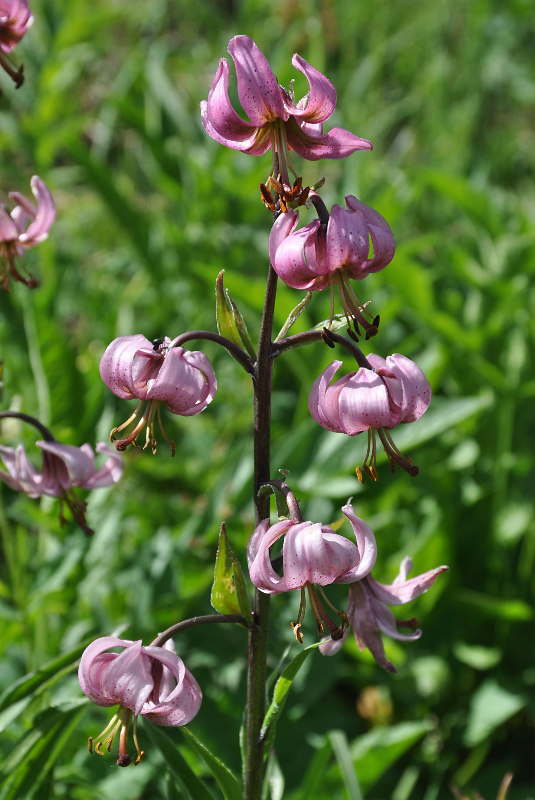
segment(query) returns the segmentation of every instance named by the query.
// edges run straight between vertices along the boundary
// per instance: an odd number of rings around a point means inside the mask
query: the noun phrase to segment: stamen
[[[336,625],[331,619],[323,606],[317,593],[315,585],[308,583],[306,584],[312,609],[316,620],[319,635],[325,635],[328,627],[332,640],[338,640],[342,638],[343,634],[343,628]]]
[[[300,645],[303,641],[303,636],[300,631],[304,617],[306,609],[306,597],[304,587],[301,587],[301,598],[300,605],[296,622],[291,622],[291,626],[297,641]]]
[[[165,440],[169,444],[171,451],[171,456],[174,457],[176,448],[175,447],[175,441],[169,438],[166,433],[162,422],[161,415],[161,403],[158,403],[157,412],[157,417],[160,431]]]
[[[387,430],[383,428],[379,428],[377,431],[387,455],[392,472],[395,472],[395,466],[396,462],[400,466],[413,477],[417,476],[419,473],[419,469],[417,465],[413,464],[412,460],[408,457],[404,456],[396,446],[391,436]]]
[[[133,725],[133,739],[137,754],[134,763],[135,766],[140,763],[144,755],[144,751],[140,749],[137,736],[137,717],[135,715]]]

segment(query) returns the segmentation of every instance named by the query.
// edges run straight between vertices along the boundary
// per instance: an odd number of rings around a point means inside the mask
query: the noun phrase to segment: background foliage
[[[534,693],[533,624],[535,535],[533,513],[533,326],[535,253],[533,11],[531,0],[450,0],[394,2],[243,0],[150,0],[32,0],[35,25],[15,52],[25,65],[26,84],[16,93],[3,77],[0,105],[1,191],[27,191],[31,174],[41,174],[55,195],[59,214],[49,241],[26,258],[42,284],[33,294],[18,284],[1,300],[0,339],[4,364],[3,406],[36,415],[66,444],[100,441],[131,412],[99,382],[98,359],[114,336],[142,332],[149,338],[215,326],[213,285],[220,269],[252,332],[257,329],[263,297],[270,216],[259,202],[258,183],[268,175],[269,157],[251,158],[221,148],[203,133],[198,111],[230,36],[246,32],[258,42],[284,86],[295,76],[298,98],[306,88],[290,62],[295,50],[330,77],[340,98],[333,122],[373,141],[374,153],[357,153],[343,163],[302,164],[306,184],[325,176],[327,205],[351,193],[379,210],[393,227],[398,249],[392,265],[359,287],[383,320],[372,349],[382,355],[400,351],[419,362],[433,384],[434,398],[430,411],[395,440],[421,467],[420,477],[393,476],[382,459],[379,484],[360,487],[352,470],[363,459],[365,442],[324,432],[307,415],[309,385],[333,354],[318,345],[289,353],[275,365],[273,470],[286,467],[308,518],[334,522],[349,495],[374,530],[381,550],[375,577],[390,582],[403,556],[410,553],[418,573],[444,562],[452,571],[412,607],[425,630],[421,641],[402,647],[389,641],[386,654],[400,667],[396,678],[386,674],[351,641],[335,659],[311,653],[291,689],[272,761],[272,797],[281,796],[278,763],[287,781],[283,797],[425,799],[452,797],[451,785],[492,799],[506,770],[514,771],[510,800],[533,798]],[[201,417],[168,419],[168,431],[178,441],[175,460],[162,442],[158,456],[129,452],[123,482],[89,497],[89,520],[97,534],[87,541],[73,524],[60,528],[56,503],[32,501],[1,487],[0,683],[7,693],[0,701],[1,798],[184,798],[162,769],[160,751],[141,727],[146,759],[137,769],[118,770],[112,761],[87,756],[85,741],[104,727],[108,713],[82,702],[74,671],[40,673],[13,693],[11,684],[63,654],[71,665],[89,638],[119,630],[145,641],[180,618],[207,612],[219,523],[225,518],[233,547],[241,556],[252,528],[251,387],[237,364],[211,344],[203,343],[219,378],[217,399]],[[190,730],[237,770],[237,735],[244,695],[245,635],[226,628],[183,633],[178,649],[203,687],[205,702]],[[297,598],[274,599],[271,668],[287,646],[296,652],[289,625]],[[179,736],[180,753],[219,798],[207,766]],[[327,298],[316,296],[298,324],[301,330],[328,316]],[[32,431],[12,423],[2,425],[2,443],[31,442]],[[300,296],[282,286],[275,316],[279,327]]]

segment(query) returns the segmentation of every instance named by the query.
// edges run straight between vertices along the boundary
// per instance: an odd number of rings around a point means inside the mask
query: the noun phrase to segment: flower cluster
[[[415,640],[421,636],[421,630],[414,630],[409,634],[398,633],[400,627],[417,628],[417,620],[397,621],[387,605],[403,605],[424,593],[447,567],[441,566],[409,580],[407,575],[413,565],[408,557],[403,560],[399,574],[390,587],[376,582],[371,575],[377,556],[376,540],[370,527],[355,514],[352,504],[348,504],[341,509],[353,528],[356,544],[321,523],[301,522],[286,520],[270,525],[268,518],[262,521],[252,534],[248,547],[249,572],[252,583],[263,593],[281,593],[297,589],[301,590],[301,604],[296,622],[291,623],[298,642],[302,641],[301,629],[306,607],[305,589],[308,593],[319,634],[329,634],[319,648],[323,654],[335,654],[347,636],[349,627],[353,627],[360,649],[368,648],[378,663],[391,672],[396,672],[395,666],[386,658],[381,634],[400,640]],[[329,615],[321,598],[332,608],[321,587],[332,584],[349,584],[349,600],[346,612],[335,610],[340,618],[340,624],[335,624]],[[274,568],[270,548],[283,537],[281,577]]]
[[[138,764],[143,756],[137,737],[137,719],[139,715],[160,726],[182,726],[191,721],[198,713],[202,700],[202,692],[196,680],[176,654],[171,639],[163,646],[142,646],[141,641],[124,640],[113,636],[106,636],[93,641],[82,654],[78,673],[79,683],[85,695],[98,705],[104,707],[119,705],[119,709],[110,722],[97,737],[89,739],[89,750],[102,755],[103,745],[109,751],[115,736],[119,733],[119,756],[117,762],[120,766],[127,766],[133,761],[127,751],[127,739],[130,725],[133,717],[133,739],[136,752],[134,764]],[[121,653],[109,652],[113,648],[122,648]]]

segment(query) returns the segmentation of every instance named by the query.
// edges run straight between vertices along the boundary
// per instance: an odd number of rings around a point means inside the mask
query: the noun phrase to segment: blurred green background
[[[356,287],[382,319],[380,332],[364,351],[407,354],[422,366],[434,389],[433,405],[420,421],[395,434],[396,443],[420,465],[420,476],[392,475],[381,455],[378,484],[359,486],[353,468],[364,459],[365,441],[322,431],[307,414],[310,384],[334,354],[320,345],[290,352],[276,361],[273,404],[273,476],[286,467],[307,519],[334,522],[349,495],[379,540],[376,579],[391,582],[404,555],[413,557],[415,574],[445,562],[451,571],[405,612],[420,619],[424,636],[412,644],[385,643],[399,675],[387,675],[351,640],[335,658],[312,654],[296,681],[278,731],[276,757],[286,781],[283,798],[359,798],[352,765],[364,796],[373,800],[439,800],[453,796],[452,787],[492,799],[506,771],[514,773],[509,799],[535,798],[533,756],[535,741],[533,582],[535,535],[532,501],[534,473],[533,276],[535,270],[534,7],[531,0],[298,1],[33,0],[34,26],[13,53],[25,66],[26,82],[18,92],[0,75],[0,193],[28,192],[31,174],[43,176],[55,197],[58,214],[48,242],[25,256],[42,285],[32,293],[19,284],[0,297],[0,355],[4,363],[3,406],[36,415],[66,444],[96,443],[131,413],[130,403],[117,400],[99,381],[98,362],[107,344],[118,335],[174,336],[193,327],[215,329],[213,286],[219,270],[256,339],[265,283],[270,215],[259,202],[258,184],[268,176],[271,157],[254,158],[225,149],[204,135],[198,112],[230,37],[249,33],[265,53],[283,86],[295,77],[297,98],[306,92],[305,80],[290,65],[296,51],[331,78],[338,92],[338,108],[327,126],[339,125],[373,141],[374,152],[356,153],[344,162],[296,162],[306,184],[325,176],[323,195],[328,205],[352,193],[387,217],[397,240],[397,254],[388,268]],[[166,428],[178,445],[174,460],[163,441],[157,456],[129,451],[122,483],[89,496],[89,521],[97,533],[88,541],[73,524],[60,527],[56,502],[30,500],[0,486],[2,561],[0,568],[0,690],[92,637],[118,631],[146,641],[177,620],[208,611],[218,527],[224,518],[234,548],[242,559],[252,527],[251,383],[234,361],[210,343],[198,343],[214,364],[220,386],[215,401],[199,418],[166,417]],[[78,702],[80,691],[73,670],[20,697],[10,692],[0,699],[0,798],[152,799],[184,797],[169,779],[142,723],[139,731],[147,759],[136,769],[118,770],[112,758],[88,757],[85,740],[105,727],[109,711]],[[206,701],[190,728],[232,767],[239,769],[238,733],[244,697],[245,634],[226,626],[183,633],[176,647],[201,684]],[[286,646],[297,652],[288,623],[296,614],[298,597],[274,598],[270,666],[275,669]],[[329,315],[329,298],[317,295],[295,328],[303,331]],[[11,422],[1,425],[1,443],[34,442],[32,429]],[[276,330],[303,295],[282,286],[277,301]],[[199,775],[207,770],[181,743],[182,752]],[[273,798],[281,783],[273,760]],[[342,605],[345,594],[332,590],[330,597]]]

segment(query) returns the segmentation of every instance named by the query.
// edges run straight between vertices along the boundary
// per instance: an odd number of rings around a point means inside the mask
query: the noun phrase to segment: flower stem
[[[229,623],[240,623],[244,624],[245,620],[241,614],[212,614],[193,617],[175,624],[171,626],[158,635],[151,643],[151,646],[163,646],[167,641],[183,631],[193,627],[206,624]]]
[[[249,628],[247,694],[244,777],[245,787],[244,800],[261,800],[263,777],[264,744],[261,738],[261,731],[265,710],[265,695],[267,648],[270,600],[269,596],[256,589],[254,607],[254,625]],[[254,378],[254,495],[256,524],[269,516],[269,495],[259,495],[259,487],[270,479],[270,446],[272,355],[272,333],[277,284],[277,276],[270,265],[268,276],[265,300],[258,345],[258,352]]]

